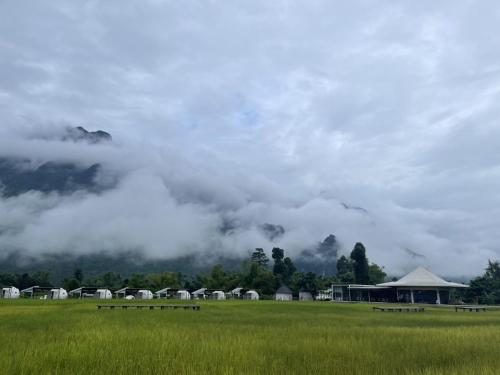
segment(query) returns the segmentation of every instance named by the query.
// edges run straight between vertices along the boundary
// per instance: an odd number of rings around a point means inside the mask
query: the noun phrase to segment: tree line
[[[155,291],[167,287],[178,289],[196,290],[202,287],[227,291],[240,287],[256,290],[263,298],[271,297],[281,285],[288,285],[296,295],[301,289],[316,293],[338,283],[367,284],[376,284],[387,281],[387,275],[383,268],[376,264],[370,262],[366,255],[366,249],[362,243],[356,243],[349,256],[341,256],[337,261],[336,276],[327,277],[311,272],[298,271],[292,259],[285,254],[285,250],[276,247],[271,250],[271,260],[262,248],[256,248],[237,270],[227,270],[220,264],[213,266],[210,272],[187,275],[176,272],[167,272],[147,274],[141,273],[134,273],[129,277],[124,278],[117,272],[108,272],[96,277],[85,278],[81,269],[75,269],[72,277],[63,280],[62,287],[69,291],[81,286],[117,289],[124,287],[143,288]],[[458,292],[465,301],[479,303],[500,304],[500,267],[499,262],[490,261],[484,274],[473,279],[468,290]],[[20,274],[0,273],[0,287],[15,286],[21,290],[35,285],[48,287],[52,285],[49,271],[39,271],[30,275],[26,273]]]

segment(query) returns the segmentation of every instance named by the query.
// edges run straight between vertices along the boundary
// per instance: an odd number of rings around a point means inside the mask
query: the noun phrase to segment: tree
[[[32,277],[36,285],[44,287],[51,287],[52,285],[50,281],[50,272],[46,271],[38,271],[34,273]]]
[[[269,260],[264,251],[262,248],[256,248],[254,252],[252,253],[251,257],[251,261],[256,263],[260,265],[261,266],[266,267],[269,261]]]
[[[80,285],[79,281],[74,278],[67,279],[67,278],[63,280],[63,288],[67,290],[68,292],[72,290],[76,289],[80,287]]]
[[[386,280],[387,275],[381,267],[374,263],[373,263],[369,265],[369,272],[368,270],[369,276],[369,280],[370,284],[377,284],[382,283]]]
[[[302,273],[304,272],[296,272],[293,276],[291,281],[292,287],[295,293],[299,293],[300,289],[304,289],[311,292],[314,296],[322,287],[321,282],[317,275],[312,272]]]
[[[8,273],[4,273],[0,274],[0,288],[6,287],[17,286],[18,286],[19,276],[17,275],[12,274]]]
[[[500,303],[500,263],[497,261],[493,261],[489,260],[484,275],[477,277],[471,281],[470,286],[466,293],[467,299],[475,303],[490,304],[496,304]]]
[[[222,265],[218,264],[220,265],[215,265],[212,269],[210,274],[208,277],[206,286],[210,289],[223,289],[225,288],[226,280],[226,273]]]
[[[35,280],[27,273],[25,273],[18,277],[17,286],[20,290],[25,289],[36,285]]]
[[[144,288],[148,287],[148,282],[144,274],[142,273],[133,273],[129,281],[129,285],[127,286],[134,288]]]
[[[282,274],[282,278],[283,282],[288,283],[289,283],[292,277],[297,270],[297,269],[290,257],[286,257],[283,262],[284,264],[284,273]]]
[[[366,252],[365,248],[363,244],[359,242],[355,244],[350,256],[353,263],[353,267],[354,281],[359,284],[368,284],[370,280],[369,275],[369,269],[368,260],[366,256]]]
[[[120,288],[122,285],[122,280],[121,275],[115,272],[108,272],[101,276],[102,284],[99,286],[105,286],[109,288]]]
[[[243,277],[243,287],[256,290],[259,294],[271,296],[275,292],[278,285],[278,279],[271,271],[266,268],[261,266],[254,262],[247,262],[244,266],[246,270]]]
[[[337,264],[337,275],[343,275],[347,273],[352,272],[352,264],[346,256],[343,255],[338,259]]]
[[[273,274],[278,277],[281,282],[285,283],[289,283],[293,274],[295,273],[297,269],[290,257],[284,257],[284,250],[279,248],[272,248],[272,258],[274,259]]]
[[[276,247],[272,249],[272,257],[274,261],[273,272],[274,275],[282,275],[285,271],[285,267],[283,259],[284,259],[284,250]]]
[[[83,272],[80,268],[76,268],[74,272],[74,278],[81,284],[83,281]]]
[[[150,288],[156,291],[168,287],[173,289],[177,289],[181,288],[181,274],[173,272],[165,272],[158,274],[151,274],[147,276],[147,282]]]

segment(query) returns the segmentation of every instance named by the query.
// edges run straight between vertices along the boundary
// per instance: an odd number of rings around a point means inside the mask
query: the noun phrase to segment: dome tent
[[[108,289],[97,289],[95,293],[94,294],[94,298],[101,299],[112,299],[112,294],[110,290]]]
[[[190,300],[191,298],[191,294],[186,290],[178,290],[176,294],[176,298],[180,300]]]
[[[248,290],[244,295],[244,299],[247,300],[259,300],[259,294],[254,290]]]
[[[13,287],[2,288],[1,298],[8,299],[16,299],[20,297],[20,292],[18,288],[11,286]]]
[[[53,300],[64,300],[68,298],[68,294],[66,290],[62,288],[54,288],[53,290],[52,288],[47,296],[48,299]]]
[[[214,291],[210,296],[210,299],[215,300],[225,300],[226,298],[225,293],[222,291],[216,290],[218,291]]]
[[[139,290],[136,295],[136,299],[149,300],[153,299],[153,293],[149,290]]]

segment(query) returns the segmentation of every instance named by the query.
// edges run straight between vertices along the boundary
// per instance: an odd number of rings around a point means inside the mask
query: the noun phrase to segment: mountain
[[[167,272],[180,272],[187,275],[191,275],[208,272],[215,264],[221,264],[227,269],[236,269],[241,265],[242,259],[211,255],[209,259],[195,255],[189,255],[168,259],[155,259],[147,258],[139,252],[130,251],[124,252],[107,252],[103,251],[82,255],[73,255],[69,253],[59,254],[48,254],[32,257],[17,253],[10,253],[4,258],[0,258],[0,273],[32,274],[38,271],[50,271],[50,278],[53,284],[60,284],[64,278],[72,277],[76,269],[81,269],[86,278],[98,276],[108,272],[117,272],[124,278],[128,278],[134,273],[139,272],[144,274]]]
[[[264,224],[259,226],[260,229],[267,238],[271,241],[273,241],[281,237],[285,234],[285,230],[283,226],[267,223]]]
[[[294,261],[299,271],[304,272],[313,272],[319,275],[331,276],[336,274],[336,270],[337,258],[340,247],[336,237],[332,234],[330,234],[313,249],[307,249],[301,252],[301,254]]]
[[[112,141],[112,136],[108,133],[104,131],[100,130],[93,132],[87,131],[84,127],[78,126],[80,127],[70,127],[66,128],[66,134],[63,135],[62,138],[63,141],[70,140],[77,142],[84,141],[93,144],[103,143]]]
[[[72,193],[78,190],[85,190],[94,192],[102,190],[96,182],[96,178],[101,168],[101,164],[95,164],[84,167],[68,162],[60,162],[48,161],[40,165],[33,167],[33,160],[7,157],[0,157],[0,195],[6,197],[10,197],[22,194],[31,191],[38,191],[44,193],[56,192],[62,194]],[[61,137],[62,141],[85,142],[92,144],[110,142],[112,139],[111,135],[103,131],[89,132],[85,129],[81,127],[75,128],[67,128],[65,133]]]

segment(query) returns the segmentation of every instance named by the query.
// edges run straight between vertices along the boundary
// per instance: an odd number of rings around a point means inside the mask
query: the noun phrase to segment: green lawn
[[[358,374],[500,374],[500,310],[478,313],[458,312],[442,308],[427,308],[425,313],[403,313],[373,312],[369,304],[339,304],[324,302],[305,303],[299,302],[249,301],[201,302],[201,311],[165,310],[96,310],[96,301],[78,301],[0,300],[0,374],[117,374],[121,373],[140,374],[146,373],[169,374]]]

